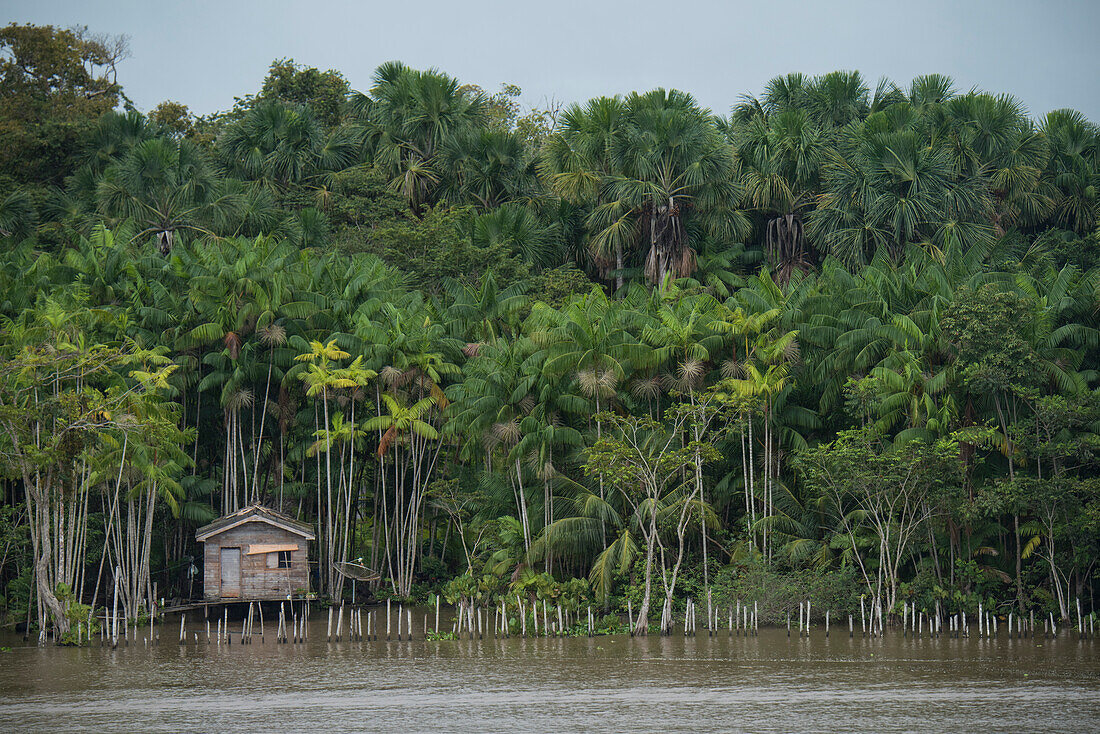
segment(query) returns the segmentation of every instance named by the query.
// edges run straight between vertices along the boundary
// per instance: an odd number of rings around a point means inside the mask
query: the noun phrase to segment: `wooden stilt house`
[[[282,600],[309,592],[308,542],[316,539],[312,527],[257,504],[221,518],[196,530],[196,539],[204,544],[204,598],[208,600]]]

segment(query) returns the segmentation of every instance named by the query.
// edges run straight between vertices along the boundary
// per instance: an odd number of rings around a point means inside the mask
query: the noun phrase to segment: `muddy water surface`
[[[27,646],[17,637],[0,640],[14,649],[0,654],[0,730],[185,731],[385,730],[392,731],[848,731],[871,732],[898,731],[1100,731],[1100,644],[1063,634],[1059,640],[1031,639],[906,639],[895,633],[873,640],[816,630],[810,639],[788,638],[785,630],[761,630],[759,637],[684,636],[432,641],[324,642],[325,620],[317,619],[307,644],[276,645],[269,631],[265,643],[207,645],[199,628],[189,629],[187,645],[177,645],[178,626],[163,625],[161,645],[147,648],[140,639],[127,647],[70,649]]]

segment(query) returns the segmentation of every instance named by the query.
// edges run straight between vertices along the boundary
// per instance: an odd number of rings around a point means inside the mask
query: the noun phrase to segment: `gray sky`
[[[815,74],[837,69],[859,69],[872,85],[883,75],[905,86],[914,75],[936,72],[953,76],[959,88],[1013,93],[1037,116],[1056,108],[1073,107],[1100,122],[1100,43],[1100,1],[1091,0],[826,0],[635,1],[571,0],[533,3],[516,0],[325,1],[143,0],[4,0],[3,22],[90,26],[90,31],[129,34],[133,55],[120,70],[120,82],[139,108],[147,110],[166,98],[181,102],[200,114],[229,108],[234,97],[256,92],[272,59],[286,56],[315,67],[341,70],[354,88],[366,90],[378,63],[396,59],[418,68],[433,66],[492,91],[505,81],[522,86],[526,105],[542,105],[549,99],[565,102],[662,86],[689,90],[703,104],[724,115],[743,93],[759,93],[768,79],[794,70]]]

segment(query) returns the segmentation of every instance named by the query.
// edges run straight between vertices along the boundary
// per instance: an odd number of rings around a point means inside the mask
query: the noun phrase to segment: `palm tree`
[[[1081,113],[1071,110],[1058,110],[1048,114],[1043,120],[1042,131],[1049,144],[1051,153],[1049,164],[1043,172],[1043,179],[1053,187],[1054,220],[1059,224],[1080,234],[1092,231],[1100,219],[1100,133],[1096,125],[1086,120]]]
[[[278,100],[268,100],[250,109],[245,117],[227,128],[219,141],[218,148],[231,174],[243,179],[257,181],[284,191],[290,185],[311,181],[315,187],[321,184],[316,178],[323,174],[342,170],[359,162],[360,130],[346,126],[338,126],[327,133],[308,107],[289,104]]]
[[[441,172],[440,197],[455,204],[469,204],[485,209],[492,209],[510,201],[516,201],[533,195],[535,181],[531,155],[520,138],[512,131],[485,129],[471,126],[445,138],[439,153],[439,168]]]
[[[992,233],[986,214],[990,209],[988,190],[980,176],[956,176],[947,149],[927,146],[913,129],[895,131],[884,128],[889,122],[884,112],[870,117],[864,125],[847,130],[838,149],[830,152],[823,173],[824,193],[819,207],[810,215],[807,229],[812,238],[837,257],[850,264],[862,263],[880,252],[896,261],[909,244],[921,243],[942,252],[955,244],[963,249],[991,247]]]
[[[433,69],[418,71],[397,62],[388,62],[377,68],[369,97],[359,94],[353,96],[352,106],[366,130],[368,146],[373,153],[375,162],[390,173],[394,187],[405,195],[413,212],[419,215],[423,206],[435,200],[441,172],[436,158],[447,139],[487,125],[484,93],[461,86],[457,80]]]
[[[820,130],[811,123],[806,112],[796,108],[789,108],[768,116],[754,119],[742,127],[731,132],[743,165],[742,180],[745,201],[764,216],[764,249],[780,280],[786,282],[796,270],[806,270],[811,263],[804,236],[804,215],[814,204],[818,192],[820,169],[825,147]]]
[[[175,141],[163,138],[154,138],[135,145],[118,162],[108,166],[95,188],[99,211],[113,223],[131,219],[135,224],[134,241],[153,235],[162,254],[170,253],[179,235],[211,236],[228,231],[241,203],[239,197],[225,186],[205,152],[187,140]]]
[[[703,233],[731,243],[746,234],[746,221],[736,208],[739,193],[735,184],[733,155],[709,112],[698,107],[690,94],[660,89],[642,95],[633,94],[625,100],[621,135],[617,136],[611,150],[612,171],[602,183],[604,202],[594,208],[588,219],[596,251],[612,251],[616,242],[631,241],[646,253],[644,271],[651,283],[662,285],[667,277],[689,277],[695,270],[693,239]]]
[[[393,531],[395,547],[390,563],[394,593],[408,597],[411,591],[414,569],[419,550],[420,512],[442,444],[441,435],[435,427],[425,419],[435,407],[436,399],[433,395],[422,398],[410,405],[385,392],[381,397],[387,412],[369,419],[364,424],[364,430],[383,432],[376,455],[381,460],[392,456],[393,485],[395,492]],[[401,447],[406,444],[407,448],[402,459]]]
[[[306,364],[306,370],[298,373],[297,377],[306,383],[308,398],[320,396],[324,427],[330,426],[330,396],[333,391],[358,387],[357,380],[339,372],[334,364],[347,358],[351,355],[339,349],[334,339],[324,344],[318,341],[309,342],[310,351],[296,356],[294,361]],[[317,499],[319,530],[318,537],[323,539],[322,555],[330,560],[335,557],[333,549],[336,539],[332,479],[332,458],[330,450],[325,450],[325,472],[326,492],[322,502],[320,477],[318,473]],[[334,579],[329,568],[323,578]],[[338,590],[328,585],[325,589],[331,594]],[[357,358],[353,366],[358,366],[362,358]],[[314,433],[323,430],[318,425]]]
[[[563,112],[554,133],[547,139],[541,150],[538,168],[543,179],[555,194],[575,204],[588,204],[596,208],[603,204],[603,184],[612,174],[614,164],[612,158],[617,139],[621,135],[625,108],[620,97],[600,97],[589,100],[585,105],[573,104]],[[590,237],[587,244],[590,254],[604,270],[614,269],[616,291],[623,287],[624,252],[629,251],[633,236],[625,223],[611,234],[597,241]]]

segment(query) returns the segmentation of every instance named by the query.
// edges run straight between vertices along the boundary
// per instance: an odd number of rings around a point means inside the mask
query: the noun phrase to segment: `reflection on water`
[[[848,638],[846,630],[827,639],[819,629],[810,639],[788,638],[785,630],[761,630],[759,637],[697,636],[442,641],[324,642],[325,620],[314,619],[308,644],[276,645],[269,628],[265,644],[206,645],[204,631],[189,628],[187,645],[177,645],[178,626],[163,625],[161,646],[147,648],[139,641],[116,650],[19,647],[0,655],[0,729],[130,731],[315,730],[575,731],[580,730],[727,731],[1087,731],[1100,729],[1100,664],[1097,643],[1063,634],[1060,639],[907,639],[892,633],[881,639]],[[0,644],[21,645],[14,637]]]

